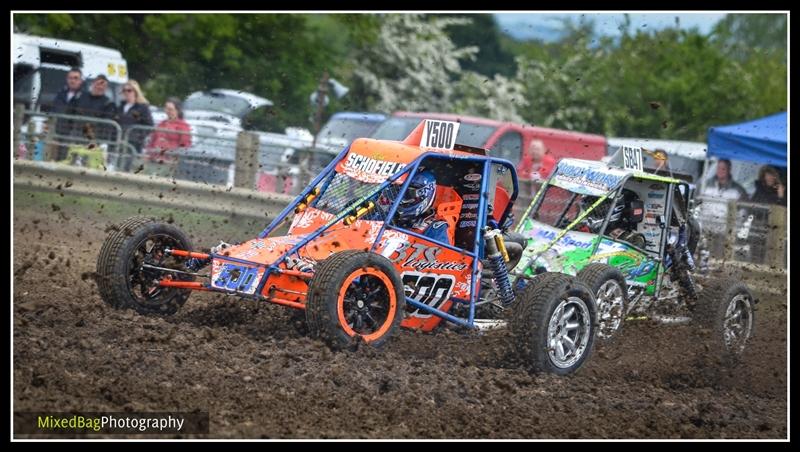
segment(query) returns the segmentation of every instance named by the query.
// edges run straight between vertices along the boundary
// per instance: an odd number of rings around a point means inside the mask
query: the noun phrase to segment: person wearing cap
[[[75,110],[77,115],[106,119],[113,119],[116,109],[109,97],[105,93],[108,88],[109,82],[105,75],[101,74],[95,77],[88,92],[83,94],[78,100]],[[116,141],[115,132],[113,126],[92,121],[84,123],[79,132],[88,140],[90,144],[98,141]]]
[[[113,117],[115,111],[115,107],[106,93],[109,83],[108,78],[104,75],[100,73],[93,81],[90,87],[90,90],[79,98],[75,109],[77,114],[85,116],[91,116],[101,118],[109,118]]]

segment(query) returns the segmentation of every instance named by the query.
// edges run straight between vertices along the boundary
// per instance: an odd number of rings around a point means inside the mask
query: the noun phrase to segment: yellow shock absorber
[[[367,203],[356,209],[355,213],[344,218],[344,224],[348,226],[352,225],[357,219],[365,215],[374,209],[375,205],[373,201],[368,201]]]
[[[317,187],[312,190],[305,198],[305,199],[298,204],[295,209],[295,213],[299,213],[305,210],[311,202],[318,196],[320,189]]]
[[[494,238],[496,244],[498,249],[502,255],[505,261],[505,262],[509,262],[510,260],[504,241],[502,234],[497,234]]]

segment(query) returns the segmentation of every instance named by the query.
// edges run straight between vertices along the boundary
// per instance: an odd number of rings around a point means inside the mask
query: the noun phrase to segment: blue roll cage
[[[376,195],[405,175],[408,175],[401,187],[369,251],[374,251],[387,228],[432,242],[441,247],[465,254],[473,258],[470,285],[471,289],[469,301],[450,296],[450,301],[469,305],[469,315],[466,319],[449,314],[431,306],[406,297],[406,302],[412,306],[451,322],[470,328],[476,328],[474,324],[475,307],[478,299],[478,292],[475,287],[479,274],[478,263],[483,253],[483,230],[486,225],[487,217],[486,213],[492,164],[498,164],[510,170],[513,188],[508,204],[499,221],[501,225],[510,214],[518,194],[518,181],[514,165],[509,160],[485,156],[473,156],[451,155],[438,152],[428,151],[420,155],[399,172],[388,178],[362,198],[355,201],[345,208],[324,226],[306,236],[284,253],[272,264],[259,263],[217,254],[209,254],[210,258],[258,267],[264,267],[265,271],[253,295],[213,287],[210,283],[206,288],[210,291],[233,294],[248,298],[263,299],[262,291],[270,275],[284,273],[279,267],[287,258],[318,237],[349,214],[366,200]],[[483,164],[476,230],[476,238],[472,251],[465,250],[430,238],[416,232],[390,224],[389,219],[393,218],[404,193],[423,160],[430,158],[444,160],[456,159],[462,161],[474,162]],[[320,172],[318,176],[259,234],[258,239],[264,239],[280,225],[299,203],[303,201],[319,183],[332,174],[336,166],[350,151],[349,145]],[[318,197],[312,202],[313,206],[328,186],[321,189]]]

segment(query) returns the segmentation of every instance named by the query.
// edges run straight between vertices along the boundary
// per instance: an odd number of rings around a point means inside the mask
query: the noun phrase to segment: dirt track
[[[384,349],[334,353],[320,343],[305,337],[290,324],[287,309],[208,294],[195,294],[174,318],[152,318],[108,308],[99,298],[91,276],[106,227],[121,218],[85,209],[71,211],[67,201],[45,208],[38,202],[26,208],[20,195],[14,211],[14,411],[131,411],[202,410],[210,412],[210,437],[333,438],[781,438],[787,437],[786,296],[762,297],[756,317],[756,338],[736,368],[715,364],[691,338],[690,327],[630,322],[613,345],[595,351],[588,364],[574,377],[532,375],[515,363],[500,331],[480,336],[443,329],[429,335],[404,331]],[[192,224],[185,226],[197,244],[209,245],[224,237]]]

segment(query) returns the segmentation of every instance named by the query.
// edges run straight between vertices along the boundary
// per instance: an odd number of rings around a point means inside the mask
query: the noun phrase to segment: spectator
[[[177,157],[174,151],[180,148],[187,148],[191,146],[191,128],[184,119],[180,101],[176,98],[168,98],[163,109],[169,118],[158,124],[156,131],[152,134],[146,150],[145,161],[150,163],[150,169],[154,168],[152,163],[160,164],[167,164],[166,167],[155,172],[162,175],[172,175],[177,164]]]
[[[122,161],[122,170],[129,171],[131,164],[131,157],[129,153],[133,152],[140,154],[148,131],[145,129],[137,129],[131,130],[126,134],[127,130],[134,126],[153,126],[153,121],[148,102],[137,81],[130,79],[127,83],[123,85],[122,90],[123,100],[117,108],[115,119],[122,128],[123,136],[127,135],[127,143],[132,146],[122,151],[124,158]]]
[[[104,75],[100,74],[94,80],[88,93],[83,95],[78,99],[75,111],[80,115],[89,116],[100,118],[111,118],[114,116],[115,108],[109,97],[105,94],[108,87],[108,78]]]
[[[105,75],[99,74],[94,80],[88,93],[81,95],[77,102],[75,111],[78,115],[94,117],[104,119],[110,119],[114,117],[115,107],[109,98],[105,93],[108,87],[108,80]],[[89,139],[90,143],[89,147],[92,148],[96,140],[116,141],[115,131],[111,126],[88,121],[83,127],[82,131],[84,136]]]
[[[547,179],[555,166],[555,159],[549,154],[545,145],[541,140],[535,139],[531,141],[528,149],[531,157],[531,169],[530,173],[531,187],[531,197],[535,194],[541,186],[545,179]]]
[[[74,67],[68,71],[66,78],[66,85],[59,91],[54,100],[51,110],[52,113],[65,114],[74,114],[78,101],[82,94],[83,82],[81,69]]]
[[[79,68],[73,67],[67,72],[66,79],[66,85],[57,94],[52,105],[49,109],[49,113],[74,115],[80,98],[84,94],[82,73]],[[78,130],[72,130],[78,126],[74,121],[62,118],[50,120],[55,122],[54,128],[56,135],[62,137],[55,140],[60,141],[74,134],[80,135],[82,133]],[[53,150],[55,154],[50,157],[60,161],[66,158],[68,150],[68,146],[58,145],[54,145]]]
[[[531,177],[535,180],[544,180],[550,175],[555,165],[556,161],[549,153],[543,142],[540,140],[532,140],[529,147],[530,152],[532,159],[532,172]]]
[[[786,205],[785,187],[781,182],[779,173],[775,168],[765,164],[759,171],[758,179],[755,183],[755,191],[751,199],[752,202],[757,203]]]
[[[717,197],[732,200],[747,200],[747,193],[743,187],[732,178],[731,171],[731,161],[727,159],[720,159],[717,163],[716,174],[707,180],[703,195]]]

